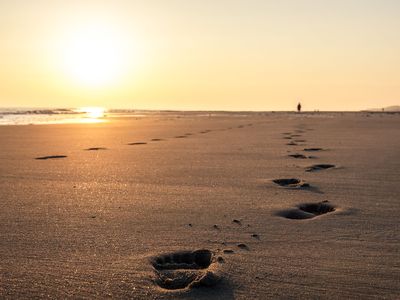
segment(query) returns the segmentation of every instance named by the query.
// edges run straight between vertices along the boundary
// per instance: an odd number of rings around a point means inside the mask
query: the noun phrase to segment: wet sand
[[[0,126],[0,298],[110,298],[159,299],[296,299],[313,298],[336,299],[400,299],[399,206],[400,184],[400,114],[356,113],[294,114],[281,113],[253,114],[218,114],[210,116],[182,115],[155,115],[142,118],[116,118],[101,124]]]

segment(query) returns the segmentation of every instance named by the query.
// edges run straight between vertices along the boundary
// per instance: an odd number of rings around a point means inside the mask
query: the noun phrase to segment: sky
[[[0,107],[68,107],[100,106],[109,108],[205,110],[294,110],[299,100],[305,110],[355,110],[400,105],[400,0],[204,0],[200,1],[182,0],[116,0],[112,1],[0,0]]]

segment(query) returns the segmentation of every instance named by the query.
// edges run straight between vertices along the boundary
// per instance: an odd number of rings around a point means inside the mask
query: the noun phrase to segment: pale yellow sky
[[[293,110],[300,98],[305,110],[355,110],[400,104],[400,1],[394,0],[273,0],[212,0],[196,1],[184,0],[108,1],[0,0],[0,107],[59,107],[103,106],[110,108],[227,110]]]

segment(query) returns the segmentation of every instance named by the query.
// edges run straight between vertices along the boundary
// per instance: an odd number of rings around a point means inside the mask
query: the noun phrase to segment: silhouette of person
[[[300,112],[301,112],[301,103],[299,102],[297,106],[297,111]]]

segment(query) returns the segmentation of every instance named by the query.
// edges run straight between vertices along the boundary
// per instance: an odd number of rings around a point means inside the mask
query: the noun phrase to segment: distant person
[[[299,102],[297,106],[297,110],[300,114],[301,110],[301,103]]]

